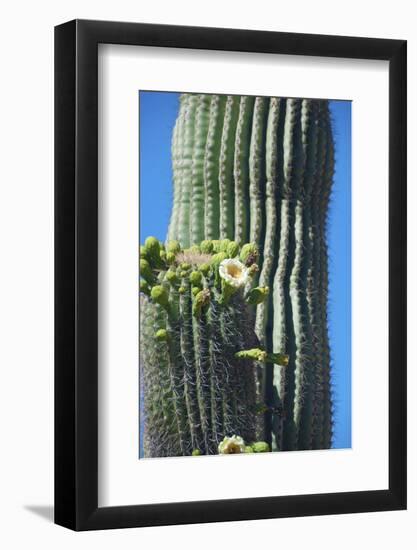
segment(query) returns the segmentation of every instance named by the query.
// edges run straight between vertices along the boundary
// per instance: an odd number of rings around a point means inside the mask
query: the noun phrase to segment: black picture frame
[[[189,27],[98,21],[74,20],[55,27],[55,523],[76,530],[85,530],[332,514],[406,509],[406,40],[396,40],[226,29]],[[286,496],[112,507],[98,507],[98,389],[97,311],[98,303],[98,45],[103,43],[199,49],[232,51],[380,60],[389,61],[389,489],[383,490]]]

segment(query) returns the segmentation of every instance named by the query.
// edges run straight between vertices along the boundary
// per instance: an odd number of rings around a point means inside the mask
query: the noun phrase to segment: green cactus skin
[[[237,124],[235,140],[234,171],[235,215],[235,227],[234,240],[240,245],[249,241],[249,214],[248,210],[249,198],[249,157],[248,152],[250,145],[250,137],[254,103],[254,97],[243,96],[240,98],[239,113]],[[231,238],[228,234],[224,238]]]
[[[219,162],[221,138],[222,134],[225,103],[226,99],[225,96],[213,95],[211,98],[207,139],[204,161],[204,179],[205,201],[204,234],[208,240],[219,239],[220,233],[219,223],[220,215],[219,176]]]
[[[250,215],[250,222],[249,241],[258,243],[262,242],[265,219],[264,202],[265,204],[265,153],[264,146],[266,134],[266,116],[269,103],[268,98],[256,97],[254,104],[252,130],[250,143],[249,160],[249,193]]]
[[[198,100],[195,117],[194,138],[194,143],[192,161],[191,188],[190,232],[191,243],[199,243],[204,239],[205,233],[205,191],[204,170],[206,146],[208,135],[208,126],[211,97],[206,95],[202,94],[198,96]]]
[[[192,191],[192,178],[193,156],[195,129],[195,122],[198,98],[196,95],[189,95],[186,102],[184,101],[181,107],[185,110],[184,117],[184,122],[182,151],[181,166],[182,164],[181,175],[181,181],[180,186],[181,190],[180,201],[180,208],[178,218],[178,240],[185,246],[189,246],[190,242],[191,203]]]
[[[221,137],[219,161],[219,199],[220,203],[219,214],[219,227],[220,239],[229,238],[233,238],[234,232],[234,184],[233,179],[234,157],[235,137],[237,122],[239,114],[239,98],[235,96],[228,96],[226,101],[222,135]]]
[[[250,97],[246,96],[206,96],[204,117],[196,117],[196,107],[184,116],[184,105],[202,103],[201,95],[182,94],[179,114],[173,135],[174,201],[168,238],[180,240],[182,246],[189,246],[204,239],[232,239],[240,245],[251,239],[259,246],[258,273],[254,279],[255,285],[268,286],[270,290],[268,298],[256,307],[255,329],[260,345],[270,353],[286,353],[290,357],[288,366],[259,363],[255,365],[257,399],[261,399],[268,409],[265,415],[265,436],[260,436],[275,450],[322,449],[332,447],[332,401],[327,309],[328,289],[327,215],[334,170],[334,148],[328,101],[322,100]],[[201,153],[204,147],[203,173],[205,205],[199,207],[199,219],[193,219],[187,207],[187,197],[193,196],[193,181],[187,172],[187,159]],[[191,116],[193,129],[193,140],[187,139],[186,122]],[[177,187],[181,189],[180,209],[176,208]],[[199,197],[201,193],[201,178],[197,184]],[[175,167],[181,164],[182,170],[178,172]]]
[[[212,250],[211,254],[200,252],[200,246],[176,251],[175,264],[161,264],[160,255],[150,253],[150,246],[157,247],[155,240],[147,239],[144,250],[148,258],[153,282],[149,292],[142,293],[140,298],[142,379],[144,383],[145,417],[144,451],[146,457],[177,456],[190,456],[194,454],[218,454],[218,444],[227,436],[238,434],[249,442],[262,439],[265,432],[262,414],[258,414],[257,405],[259,398],[256,389],[254,362],[251,357],[239,356],[239,351],[255,349],[272,360],[276,360],[260,347],[254,329],[254,305],[250,303],[252,294],[247,295],[245,286],[249,270],[236,259],[234,264],[243,270],[240,286],[231,286],[220,272],[220,261],[229,258],[226,252],[214,253],[213,243],[201,243],[204,250]],[[238,256],[240,248],[222,240],[217,246],[229,249]],[[173,250],[172,243],[167,243],[167,250]]]
[[[179,113],[175,125],[172,136],[171,151],[173,174],[174,191],[171,217],[168,230],[169,239],[172,241],[179,230],[179,220],[181,208],[182,183],[183,175],[183,166],[182,161],[184,154],[184,132],[186,108],[188,101],[188,96],[184,94],[181,97]]]

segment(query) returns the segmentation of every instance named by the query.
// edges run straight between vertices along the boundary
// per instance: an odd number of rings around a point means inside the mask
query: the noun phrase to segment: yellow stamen
[[[227,267],[227,272],[231,277],[236,278],[240,278],[242,274],[242,272],[241,268],[240,268],[234,264],[229,264]]]

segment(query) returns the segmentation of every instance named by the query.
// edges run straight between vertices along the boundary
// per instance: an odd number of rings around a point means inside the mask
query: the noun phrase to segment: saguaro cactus
[[[259,347],[254,330],[254,307],[266,298],[269,290],[265,287],[252,287],[250,283],[256,270],[257,250],[252,244],[241,248],[233,241],[203,241],[200,245],[184,250],[177,241],[168,242],[166,247],[155,238],[148,238],[141,250],[140,269],[141,279],[141,347],[145,402],[145,433],[144,440],[145,456],[151,457],[219,453],[219,445],[225,438],[238,437],[249,443],[264,439],[263,417],[259,413],[262,397],[254,366],[254,360],[285,365],[288,359],[282,354],[269,354]]]
[[[268,364],[262,371],[268,440],[274,450],[311,449],[330,448],[332,435],[332,408],[330,378],[330,356],[327,321],[328,272],[327,267],[326,220],[333,175],[333,137],[327,100],[274,98],[193,94],[182,94],[172,142],[174,201],[167,239],[178,239],[183,247],[189,247],[203,239],[232,239],[240,245],[248,241],[254,241],[259,249],[259,284],[271,288],[268,299],[257,306],[255,330],[261,346],[270,353],[285,351],[291,357],[288,367]]]

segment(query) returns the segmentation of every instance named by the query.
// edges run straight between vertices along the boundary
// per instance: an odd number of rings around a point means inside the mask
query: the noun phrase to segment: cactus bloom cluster
[[[247,264],[245,249],[228,240],[206,241],[184,250],[177,241],[170,241],[165,245],[153,237],[149,237],[141,248],[140,259],[141,293],[141,346],[145,404],[145,455],[151,457],[208,454],[218,454],[221,441],[231,433],[237,433],[242,440],[255,441],[264,435],[263,416],[258,414],[257,405],[262,396],[256,377],[254,362],[258,358],[249,352],[254,345],[259,345],[254,330],[255,310],[250,298],[254,288],[258,288],[260,296],[268,296],[260,287],[253,287],[254,279]],[[270,358],[282,363],[286,362],[286,356]]]

